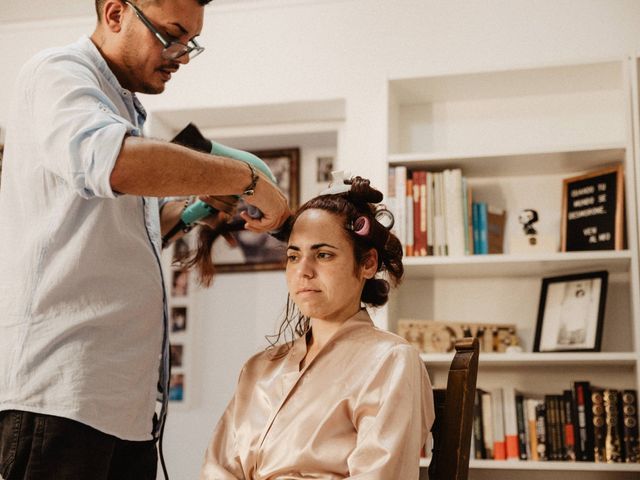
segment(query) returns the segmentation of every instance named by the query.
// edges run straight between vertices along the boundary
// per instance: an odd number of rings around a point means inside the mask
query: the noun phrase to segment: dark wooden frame
[[[566,253],[567,249],[568,204],[568,192],[570,184],[589,179],[595,178],[613,173],[617,173],[616,184],[616,201],[615,199],[616,210],[615,215],[614,250],[620,250],[624,248],[624,169],[622,163],[617,165],[603,168],[579,176],[568,178],[563,180],[562,208],[561,231],[561,251]]]
[[[599,294],[597,320],[595,327],[595,331],[594,344],[592,348],[577,349],[565,348],[559,348],[551,350],[544,350],[545,353],[562,352],[596,352],[600,351],[601,346],[603,323],[606,299],[608,279],[608,271],[597,271],[578,274],[544,278],[542,283],[538,314],[533,352],[541,352],[540,347],[545,321],[545,313],[548,308],[547,304],[548,292],[550,285],[560,283],[566,283],[586,279],[601,279],[601,285]]]
[[[299,176],[300,150],[296,147],[290,148],[254,151],[251,152],[263,160],[271,167],[269,164],[284,158],[288,159],[289,186],[288,197],[289,205],[293,212],[296,210],[299,204]],[[221,263],[221,259],[219,253],[213,256],[217,273],[281,270],[285,268],[285,251],[282,247],[282,261],[247,261],[240,263]],[[249,232],[240,234],[233,234],[238,239],[240,235],[261,235],[265,241],[273,242],[274,240],[265,238],[269,234],[257,234]],[[225,239],[218,239],[217,242],[225,242]],[[278,173],[274,171],[277,178]]]

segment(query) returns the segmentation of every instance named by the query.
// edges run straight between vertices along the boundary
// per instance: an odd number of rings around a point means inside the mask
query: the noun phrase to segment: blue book
[[[472,202],[472,220],[473,240],[474,254],[481,254],[480,248],[479,225],[479,211],[478,206],[479,206],[477,202]]]
[[[487,208],[487,204],[484,202],[480,202],[478,205],[478,216],[479,220],[478,224],[479,236],[479,253],[484,254],[488,254],[489,250],[488,245],[488,231]]]

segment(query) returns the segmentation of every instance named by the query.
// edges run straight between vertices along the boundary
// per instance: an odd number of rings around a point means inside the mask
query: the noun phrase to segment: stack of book
[[[503,253],[505,218],[505,211],[491,206],[484,202],[473,200],[471,188],[462,173],[461,169],[447,169],[441,172],[434,172],[422,170],[409,170],[404,166],[389,167],[389,192],[387,202],[395,217],[394,233],[398,236],[404,246],[406,256],[459,256],[476,254]]]
[[[522,394],[511,387],[504,387],[487,391],[477,388],[475,400],[471,458],[502,460],[512,459],[542,461],[591,461],[601,463],[612,463],[616,462],[639,463],[640,459],[637,401],[637,391],[595,387],[585,380],[572,383],[572,388],[559,394],[539,396]]]

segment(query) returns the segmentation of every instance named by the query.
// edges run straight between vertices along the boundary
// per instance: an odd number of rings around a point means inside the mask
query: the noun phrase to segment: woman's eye
[[[318,254],[318,258],[324,259],[328,259],[334,256],[332,255],[334,254],[327,252],[319,252]]]
[[[293,254],[289,254],[288,256],[287,254],[287,260],[288,262],[292,262],[296,260],[297,259],[297,255]]]

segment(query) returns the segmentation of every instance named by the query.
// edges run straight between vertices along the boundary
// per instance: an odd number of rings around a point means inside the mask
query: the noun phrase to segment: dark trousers
[[[156,480],[157,453],[154,441],[135,442],[122,440],[75,421],[64,418],[21,411],[1,411],[0,416],[0,477],[6,480],[128,480]]]

